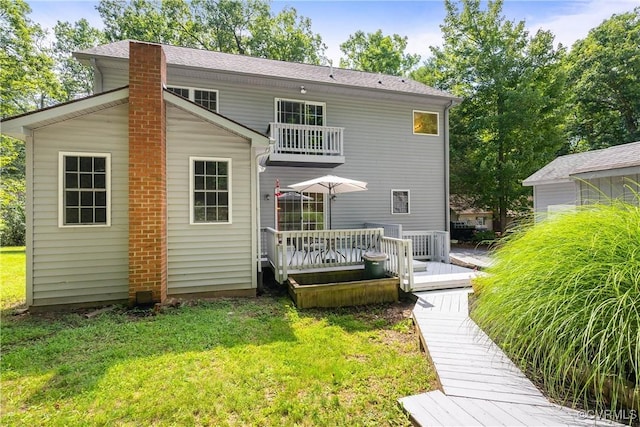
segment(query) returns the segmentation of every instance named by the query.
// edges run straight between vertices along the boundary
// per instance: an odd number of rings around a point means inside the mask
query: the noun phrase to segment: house
[[[493,211],[475,206],[473,202],[465,197],[457,195],[451,195],[450,198],[451,220],[458,225],[469,227],[473,227],[480,230],[484,230],[493,231]]]
[[[449,219],[448,194],[448,111],[457,98],[406,78],[124,40],[75,53],[77,60],[94,67],[96,95],[3,120],[1,132],[27,141],[27,302],[30,307],[117,302],[163,301],[167,296],[250,296],[256,293],[263,244],[273,251],[289,241],[278,230],[326,230],[328,203],[332,203],[333,229],[364,229],[364,222],[390,223],[413,230],[447,230]],[[337,196],[333,201],[318,193],[278,200],[274,189],[329,173],[369,182],[369,191]],[[264,228],[272,229],[272,241],[265,237]]]
[[[534,209],[536,213],[544,213],[567,209],[580,205],[605,201],[612,198],[624,200],[631,203],[638,203],[637,193],[640,188],[640,141],[602,149],[562,156],[557,158],[523,181],[523,185],[533,187]]]

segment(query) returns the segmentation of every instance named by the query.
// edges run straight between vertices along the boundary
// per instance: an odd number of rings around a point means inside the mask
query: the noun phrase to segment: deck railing
[[[400,239],[384,236],[380,239],[381,251],[387,254],[389,258],[386,263],[386,269],[387,273],[397,276],[400,280],[401,288],[406,291],[413,289],[414,283],[412,247],[411,240]]]
[[[402,231],[402,238],[411,240],[413,249],[413,259],[450,263],[449,257],[450,245],[449,233],[445,231]]]
[[[400,278],[402,288],[407,291],[413,289],[413,259],[417,259],[441,262],[449,262],[449,243],[448,232],[440,231],[404,231],[403,238],[387,237],[383,228],[347,229],[341,230],[289,231],[278,231],[272,228],[264,228],[263,233],[263,251],[274,272],[275,278],[280,283],[284,282],[292,271],[303,272],[307,270],[332,269],[363,264],[362,256],[368,251],[383,252],[389,256],[385,266],[388,273]]]
[[[413,253],[413,259],[450,263],[449,257],[450,245],[449,233],[445,231],[404,231],[401,224],[384,223],[374,222],[365,222],[365,228],[384,228],[384,236],[405,239],[409,239],[412,241]]]
[[[375,222],[366,222],[364,225],[365,228],[384,228],[384,235],[388,237],[398,238],[402,238],[402,225],[400,224],[381,223]]]
[[[273,154],[293,154],[306,155],[329,156],[343,156],[343,134],[344,128],[338,127],[303,125],[280,123],[270,123],[270,136],[276,141]]]
[[[277,231],[271,228],[265,228],[267,259],[274,271],[275,279],[279,282],[284,282],[291,271],[299,271],[350,266],[363,264],[362,255],[369,250],[380,251],[380,240],[383,235],[383,229],[356,229],[334,230],[296,231]]]

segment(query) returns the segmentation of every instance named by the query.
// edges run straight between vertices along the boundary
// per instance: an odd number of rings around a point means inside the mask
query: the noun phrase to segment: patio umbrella
[[[289,187],[299,192],[303,192],[320,193],[329,195],[329,229],[331,229],[331,198],[334,194],[368,190],[367,189],[367,183],[365,182],[340,177],[331,175],[328,175],[302,182],[295,184],[289,185]]]
[[[311,201],[315,200],[312,197],[303,195],[298,192],[285,192],[277,196],[278,200],[283,201]]]

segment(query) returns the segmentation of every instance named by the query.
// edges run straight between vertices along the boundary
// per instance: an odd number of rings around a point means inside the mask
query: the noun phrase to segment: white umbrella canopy
[[[329,196],[329,229],[331,229],[331,196],[335,194],[360,191],[367,191],[367,184],[366,182],[330,175],[320,177],[295,184],[289,185],[289,187],[299,192],[306,192],[328,194]]]
[[[311,201],[315,200],[312,197],[303,195],[301,193],[297,192],[285,192],[277,196],[278,200],[285,201]]]

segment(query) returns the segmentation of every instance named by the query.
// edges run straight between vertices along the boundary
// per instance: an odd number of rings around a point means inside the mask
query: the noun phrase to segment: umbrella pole
[[[329,230],[333,229],[332,228],[332,207],[333,199],[332,194],[333,196],[332,189],[330,186],[329,191]]]

